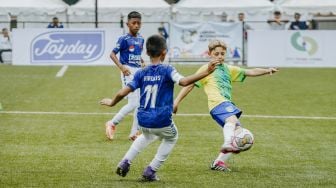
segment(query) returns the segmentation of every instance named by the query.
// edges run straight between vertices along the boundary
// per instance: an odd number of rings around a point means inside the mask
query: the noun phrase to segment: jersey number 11
[[[155,108],[156,101],[158,90],[158,85],[156,84],[154,85],[147,85],[145,88],[146,98],[144,107],[146,108],[150,99],[151,99],[150,108]]]

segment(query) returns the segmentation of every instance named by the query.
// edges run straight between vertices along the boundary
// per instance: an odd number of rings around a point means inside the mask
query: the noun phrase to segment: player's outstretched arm
[[[245,75],[248,76],[253,77],[265,75],[267,74],[272,75],[274,73],[278,72],[278,69],[274,68],[266,68],[268,69],[262,68],[256,68],[252,69],[249,69],[245,70]]]
[[[101,106],[102,105],[110,106],[111,107],[115,105],[119,102],[126,96],[131,92],[132,92],[132,89],[129,87],[127,86],[118,91],[114,98],[113,99],[107,98],[102,99],[100,102]]]
[[[203,71],[199,73],[196,73],[192,75],[185,77],[181,79],[180,78],[179,85],[182,86],[187,86],[207,76],[213,72],[215,70],[216,66],[216,65],[220,64],[220,61],[216,59],[212,59],[208,64],[208,69],[206,69]]]
[[[175,100],[174,101],[173,113],[176,113],[177,112],[179,103],[193,90],[194,86],[194,84],[191,84],[187,86],[182,88],[182,89],[179,93]]]

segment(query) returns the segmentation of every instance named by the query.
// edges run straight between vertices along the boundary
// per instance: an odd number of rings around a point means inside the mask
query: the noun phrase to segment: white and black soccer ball
[[[254,141],[254,137],[252,133],[247,129],[239,127],[235,131],[233,141],[233,146],[239,149],[241,150],[239,151],[246,151],[250,149],[253,145]]]

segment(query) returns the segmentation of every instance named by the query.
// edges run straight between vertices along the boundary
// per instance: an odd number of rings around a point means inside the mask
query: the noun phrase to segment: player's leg
[[[151,162],[145,169],[143,173],[143,180],[148,181],[154,181],[159,180],[157,176],[156,177],[156,173],[162,165],[165,162],[169,155],[172,151],[177,141],[178,137],[178,132],[176,127],[174,123],[173,122],[171,126],[155,130],[154,129],[154,134],[156,134],[162,141],[153,160]]]
[[[138,107],[139,101],[139,100],[137,97],[138,94],[133,94],[139,91],[134,91],[127,96],[128,102],[126,105],[124,105],[112,119],[112,120],[106,122],[105,126],[106,128],[106,135],[108,139],[113,140],[117,125],[124,119],[124,117]],[[133,79],[133,75],[128,76],[124,76],[121,72],[121,77],[122,87],[125,87],[127,83],[131,82]],[[129,97],[130,99],[131,97],[131,103],[130,101]],[[137,101],[135,102],[132,101]]]
[[[138,107],[138,106],[133,104],[127,103],[129,104],[124,105],[114,117],[110,121],[106,122],[106,133],[108,138],[112,140],[114,138],[114,134],[116,129],[116,126],[122,121],[124,117]]]
[[[222,150],[224,153],[229,152],[236,152],[235,148],[232,145],[232,143],[234,135],[234,131],[236,127],[239,123],[238,119],[242,113],[243,112],[232,103],[228,101],[220,104],[213,108],[210,113],[212,117],[223,129],[224,139],[224,143],[222,147]]]
[[[137,109],[139,105],[140,97],[140,92],[141,91],[138,90],[134,91],[130,97],[128,97],[128,100],[129,104],[135,104],[136,106],[136,108],[134,110],[133,117],[133,121],[131,130],[129,135],[129,139],[132,141],[134,141],[141,133],[139,129],[137,114],[138,110]]]
[[[230,172],[231,171],[228,164],[228,160],[230,159],[234,152],[235,154],[239,153],[239,150],[230,148],[230,152],[223,150],[225,144],[225,140],[224,143],[218,156],[211,164],[211,166],[210,166],[212,170],[217,170],[226,172]],[[241,128],[241,124],[238,119],[234,131],[238,128]],[[230,135],[225,135],[225,131],[223,127],[223,130],[224,138],[227,137],[232,136],[229,134]],[[227,133],[233,130],[226,130],[226,134]],[[231,141],[233,139],[232,137]],[[232,146],[232,143],[231,144]]]
[[[231,122],[235,121],[233,120],[235,119],[233,118],[237,116],[231,116],[225,120],[227,120],[227,123],[226,121],[225,125],[222,130],[223,130],[224,138],[224,144],[223,144],[220,152],[217,158],[211,163],[210,167],[212,170],[216,170],[220,171],[229,172],[231,171],[228,166],[228,161],[234,152],[239,152],[233,148],[232,145],[233,135],[234,137],[235,124]]]
[[[158,137],[152,134],[150,134],[148,130],[143,130],[143,134],[141,135],[134,141],[129,149],[121,161],[119,162],[116,173],[121,176],[125,177],[127,174],[130,168],[130,166],[133,160],[141,151],[151,143],[157,139],[158,139]]]
[[[234,135],[234,132],[239,121],[235,114],[225,119],[225,124],[223,128],[224,142],[223,146],[222,147],[222,152],[225,153],[233,152],[237,152],[240,150],[235,149],[232,144]]]
[[[239,151],[232,146],[232,142],[233,140],[235,127],[239,124],[238,118],[241,114],[242,112],[230,102],[225,102],[215,107],[210,113],[212,117],[222,128],[223,133],[224,137],[224,143],[221,148],[221,150],[217,158],[212,162],[211,166],[210,166],[212,170],[229,171],[231,170],[228,167],[227,162],[232,155],[232,153],[238,153]]]

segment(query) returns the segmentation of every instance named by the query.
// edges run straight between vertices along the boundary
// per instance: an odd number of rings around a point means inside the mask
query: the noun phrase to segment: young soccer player
[[[140,69],[143,65],[143,61],[141,55],[143,48],[144,40],[142,36],[138,33],[141,27],[141,14],[137,12],[133,11],[128,14],[128,20],[127,25],[129,29],[129,33],[120,37],[115,48],[112,51],[110,56],[113,61],[120,70],[121,72],[121,79],[123,87],[124,87],[133,80],[134,75],[136,71]],[[138,126],[136,114],[136,109],[139,104],[139,90],[135,90],[127,96],[128,103],[122,107],[116,115],[109,121],[105,123],[106,129],[106,135],[108,139],[113,140],[116,129],[116,127],[122,120],[126,115],[134,110],[134,116],[133,123],[129,137],[133,142],[137,137],[139,133],[138,130]],[[120,52],[120,56],[119,60],[116,54]]]
[[[226,163],[232,153],[239,153],[239,149],[232,147],[232,141],[236,127],[240,125],[238,118],[242,115],[242,111],[235,106],[231,101],[232,82],[243,82],[246,76],[250,76],[252,77],[275,73],[279,70],[272,68],[265,69],[261,68],[245,69],[225,64],[224,59],[227,47],[223,41],[215,40],[209,43],[208,48],[211,59],[217,59],[222,63],[218,65],[213,73],[196,83],[183,88],[174,101],[174,112],[176,113],[179,103],[191,92],[195,85],[198,87],[203,87],[208,97],[208,104],[211,116],[223,129],[224,139],[224,143],[221,148],[218,158],[211,164],[211,170],[230,171]],[[205,65],[200,68],[197,73],[205,70],[208,67]]]
[[[113,99],[106,98],[101,100],[101,105],[113,106],[119,102],[124,96],[137,89],[140,88],[140,105],[137,116],[142,134],[135,140],[126,154],[118,165],[116,173],[121,176],[125,177],[130,169],[131,161],[146,147],[151,143],[157,139],[161,140],[161,143],[154,158],[144,171],[143,174],[143,180],[148,181],[154,181],[158,180],[156,173],[171,152],[178,138],[178,131],[172,119],[173,105],[173,97],[174,83],[177,83],[182,86],[186,86],[193,83],[198,80],[203,78],[211,73],[219,62],[218,60],[214,60],[208,63],[204,69],[196,74],[190,76],[184,77],[179,74],[173,66],[162,64],[166,54],[167,50],[165,39],[158,35],[154,35],[149,37],[146,43],[147,54],[150,56],[151,64],[143,69],[136,72],[133,81],[127,84],[127,86],[119,91]]]

